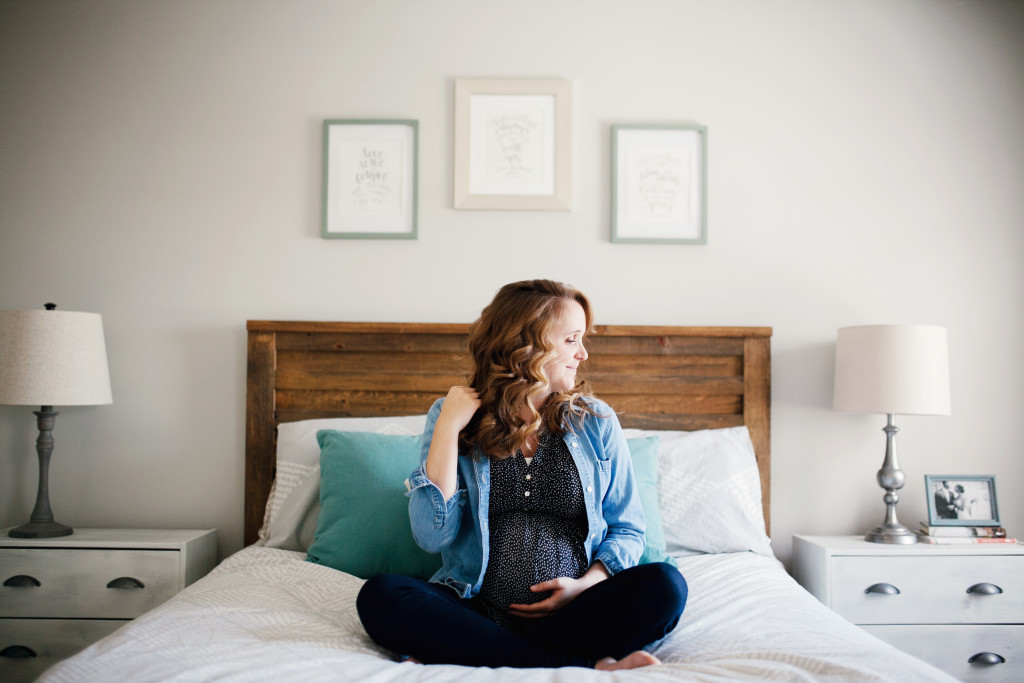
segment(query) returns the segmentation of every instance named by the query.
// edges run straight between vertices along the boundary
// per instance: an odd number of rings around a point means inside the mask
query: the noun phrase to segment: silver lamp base
[[[865,534],[865,540],[870,542],[894,544],[913,544],[918,542],[918,537],[914,532],[898,522],[896,515],[896,506],[899,499],[896,492],[905,485],[905,476],[898,463],[895,445],[895,436],[899,429],[894,425],[893,414],[887,416],[887,425],[883,430],[887,436],[885,456],[882,468],[877,473],[877,482],[885,491],[884,500],[886,504],[885,522]]]
[[[885,525],[880,525],[867,533],[864,537],[866,541],[879,543],[902,544],[913,544],[918,542],[917,534],[901,524],[894,527],[888,527]]]

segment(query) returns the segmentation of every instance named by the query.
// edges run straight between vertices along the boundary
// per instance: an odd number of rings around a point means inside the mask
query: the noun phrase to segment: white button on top
[[[588,486],[587,489],[588,492],[592,492],[593,490],[592,486]]]
[[[578,447],[578,443],[575,441],[574,440],[571,444],[572,447]]]
[[[530,496],[530,491],[526,490],[528,491],[525,491],[525,496],[528,497]]]
[[[526,480],[531,480],[532,476],[533,475],[527,474],[525,477]]]

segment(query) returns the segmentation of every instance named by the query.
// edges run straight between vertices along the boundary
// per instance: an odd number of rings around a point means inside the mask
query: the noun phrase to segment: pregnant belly
[[[492,520],[491,529],[489,562],[481,592],[482,597],[496,609],[507,610],[509,604],[529,604],[545,599],[551,592],[531,592],[530,587],[544,581],[560,577],[579,578],[586,570],[586,555],[579,527],[565,519],[534,513],[514,512],[504,514]]]

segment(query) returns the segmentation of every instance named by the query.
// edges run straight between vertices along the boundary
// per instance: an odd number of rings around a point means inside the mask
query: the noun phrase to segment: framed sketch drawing
[[[322,237],[330,238],[416,239],[417,234],[417,200],[418,122],[413,120],[332,119],[323,123],[323,210]]]
[[[569,210],[571,206],[571,82],[563,79],[460,79],[455,82],[454,208],[485,210]]]
[[[1000,526],[995,487],[995,477],[991,475],[925,475],[925,486],[928,499],[928,522],[930,526]]]
[[[706,201],[707,135],[705,127],[693,125],[613,125],[612,130],[612,242],[706,244]]]

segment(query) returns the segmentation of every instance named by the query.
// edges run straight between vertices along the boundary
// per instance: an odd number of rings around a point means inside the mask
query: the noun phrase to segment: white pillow
[[[630,438],[657,435],[659,439],[658,495],[667,552],[672,555],[750,551],[769,557],[773,556],[763,517],[760,479],[753,447],[747,427],[741,427],[685,432],[624,429],[625,437]]]
[[[320,507],[319,499],[320,479],[320,449],[316,437],[318,431],[324,429],[406,435],[420,435],[425,430],[426,414],[410,416],[353,418],[329,418],[283,423],[278,426],[276,476],[268,498],[263,525],[259,532],[257,545],[306,552],[314,539]]]

